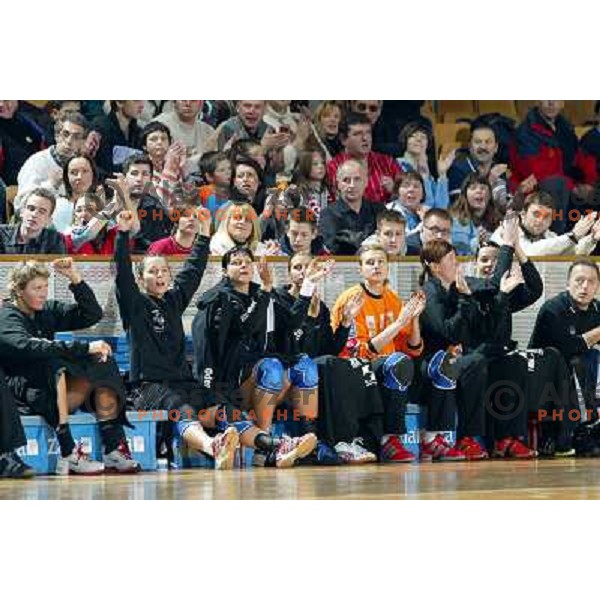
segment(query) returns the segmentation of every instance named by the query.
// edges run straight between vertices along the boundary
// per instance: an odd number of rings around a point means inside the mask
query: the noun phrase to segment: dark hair
[[[401,224],[406,227],[406,220],[400,212],[394,210],[386,209],[382,209],[377,215],[376,220],[377,228],[379,228],[384,221],[393,222]]]
[[[409,180],[413,180],[419,183],[421,187],[422,191],[422,195],[421,204],[426,200],[426,191],[424,182],[423,178],[419,172],[415,171],[408,171],[401,174],[401,176],[396,185],[397,192],[399,192],[399,188],[402,183]]]
[[[219,163],[223,161],[230,161],[229,157],[226,153],[217,151],[209,151],[202,155],[199,162],[199,169],[202,177],[205,179],[207,174],[212,176],[216,170]]]
[[[254,139],[250,138],[236,140],[234,143],[233,143],[229,151],[229,157],[232,162],[236,162],[239,157],[249,157],[250,149],[254,147],[261,146],[260,142]]]
[[[499,249],[500,245],[497,243],[491,240],[484,240],[479,243],[479,245],[477,249],[477,257],[478,257],[481,250],[486,248],[490,248]]]
[[[476,130],[487,129],[493,132],[496,142],[499,142],[499,133],[496,127],[488,122],[482,119],[476,119],[471,123],[470,132],[470,138],[472,138]]]
[[[600,269],[596,263],[588,259],[582,259],[578,259],[573,262],[570,266],[568,270],[568,280],[569,280],[573,271],[575,267],[580,266],[591,268],[595,270],[599,280],[600,278]]]
[[[340,124],[339,129],[339,134],[340,138],[347,138],[351,127],[355,125],[369,125],[371,128],[371,124],[367,116],[361,113],[356,113],[350,112],[343,118]]]
[[[600,101],[596,101],[594,107],[594,113],[597,114],[600,112]]]
[[[126,175],[131,167],[134,165],[144,164],[149,166],[151,174],[153,174],[153,164],[149,156],[146,154],[139,153],[139,154],[136,153],[127,158],[124,162],[122,166],[122,172]]]
[[[423,285],[428,278],[432,276],[431,264],[438,264],[447,255],[451,252],[456,252],[454,246],[450,243],[444,240],[434,240],[427,243],[421,248],[420,255],[420,260],[422,267],[422,271],[419,277],[419,285]]]
[[[523,205],[523,210],[526,212],[530,205],[537,205],[545,207],[555,209],[555,203],[553,197],[550,193],[543,191],[539,191],[529,194],[525,199]]]
[[[452,218],[450,214],[446,209],[436,208],[430,208],[425,214],[423,218],[423,224],[432,218],[437,217],[449,223],[452,223]]]
[[[300,185],[306,185],[310,180],[310,175],[312,168],[313,154],[317,153],[322,159],[325,164],[326,162],[326,156],[324,150],[320,147],[312,147],[314,148],[309,148],[299,153],[298,161],[295,168],[293,176],[293,183]],[[324,181],[326,178],[326,172],[325,174]]]
[[[69,165],[73,160],[82,158],[86,160],[90,166],[92,173],[92,182],[90,190],[95,190],[98,183],[98,172],[94,160],[85,154],[81,153],[78,153],[68,158],[63,167],[63,182],[67,196],[70,197],[73,191],[68,177]]]
[[[169,144],[173,143],[172,142],[172,138],[170,130],[167,126],[160,122],[156,121],[152,121],[145,126],[142,130],[141,135],[141,144],[142,148],[145,148],[147,144],[147,139],[152,133],[159,132],[165,133],[167,136]]]
[[[495,208],[493,201],[493,191],[488,179],[484,176],[474,173],[470,173],[465,179],[461,187],[461,191],[458,199],[450,210],[451,215],[464,225],[473,220],[472,211],[467,199],[467,192],[468,188],[474,185],[481,185],[485,186],[488,192],[488,200],[486,208],[481,218],[480,224],[487,230],[491,232],[495,230],[501,220]]]
[[[403,157],[407,150],[408,139],[417,132],[423,132],[427,137],[427,158],[429,170],[433,177],[437,178],[436,146],[432,129],[426,121],[420,120],[408,122],[402,129],[399,136],[399,152],[398,156]]]
[[[87,134],[90,130],[89,122],[87,120],[81,113],[73,111],[67,111],[62,117],[58,119],[55,125],[55,131],[58,133],[62,128],[64,124],[68,122],[83,128],[85,134]]]
[[[303,223],[309,224],[313,230],[317,228],[317,223],[316,216],[313,210],[305,206],[299,206],[288,211],[288,217],[287,222],[288,228],[292,221],[302,224]]]
[[[45,108],[50,114],[54,110],[59,111],[66,104],[74,102],[78,102],[81,106],[81,100],[51,100],[47,102]],[[76,112],[81,112],[79,111],[73,111]]]
[[[242,254],[248,256],[254,263],[255,259],[253,252],[246,246],[235,246],[226,252],[223,256],[221,261],[221,265],[222,269],[226,269],[229,265],[234,255],[238,254]]]
[[[246,166],[252,168],[256,172],[259,182],[259,189],[262,184],[264,178],[264,174],[262,168],[256,161],[251,158],[247,157],[239,157],[232,166],[232,174],[231,185],[233,189],[236,173],[238,166]]]

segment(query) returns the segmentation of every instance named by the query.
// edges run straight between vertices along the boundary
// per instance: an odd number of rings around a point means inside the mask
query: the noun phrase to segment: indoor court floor
[[[596,459],[566,459],[522,462],[490,461],[483,463],[455,463],[420,465],[379,465],[330,468],[324,467],[300,467],[288,470],[264,469],[259,468],[219,472],[201,469],[170,472],[151,472],[134,475],[90,477],[41,477],[28,481],[0,480],[0,499],[119,499],[123,500],[152,499],[307,499],[596,499],[600,498],[600,461]]]

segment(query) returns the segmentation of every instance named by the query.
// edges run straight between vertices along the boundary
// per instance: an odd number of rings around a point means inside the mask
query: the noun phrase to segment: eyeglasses
[[[356,107],[359,112],[368,112],[375,113],[379,111],[379,104],[368,104],[360,102],[356,104]]]
[[[436,236],[441,235],[449,235],[450,233],[450,229],[445,229],[434,226],[434,227],[425,226],[425,230],[426,229],[431,232]]]
[[[66,140],[71,139],[74,141],[80,141],[84,139],[84,135],[82,133],[78,133],[70,132],[67,130],[62,129],[58,134],[60,138],[66,141]]]

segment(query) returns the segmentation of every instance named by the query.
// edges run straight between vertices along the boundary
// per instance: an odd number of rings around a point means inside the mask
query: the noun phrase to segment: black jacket
[[[101,172],[102,179],[107,176],[111,176],[116,172],[121,172],[121,165],[116,165],[113,161],[113,150],[115,146],[118,146],[141,150],[141,129],[135,119],[130,122],[127,136],[124,135],[120,127],[115,113],[112,112],[107,115],[103,115],[94,120],[92,128],[101,135],[101,139],[99,148],[95,158],[97,166]]]
[[[377,215],[382,208],[382,204],[376,204],[367,200],[363,200],[359,214],[351,209],[346,202],[338,198],[336,202],[327,207],[322,211],[319,223],[319,231],[327,248],[335,255],[355,255],[363,241],[375,232]]]
[[[225,387],[230,391],[235,391],[241,382],[240,377],[245,366],[256,363],[260,358],[273,353],[275,349],[272,333],[268,331],[268,315],[273,295],[262,290],[257,284],[251,283],[249,295],[236,291],[227,278],[203,294],[197,304],[198,310],[193,322],[192,329],[195,362],[194,373],[204,388],[214,390]]]
[[[586,311],[581,310],[573,303],[568,290],[545,302],[538,313],[536,321],[529,345],[530,348],[544,348],[553,347],[559,350],[567,361],[586,352],[588,347],[582,336],[582,334],[600,325],[600,303],[595,299]]]
[[[37,238],[31,240],[24,244],[18,242],[19,225],[0,225],[0,253],[7,254],[66,254],[66,249],[63,236],[58,232],[53,229],[44,229]]]
[[[130,347],[130,378],[133,382],[148,381],[183,381],[192,379],[192,374],[185,357],[185,336],[182,321],[182,316],[192,299],[200,284],[208,259],[209,238],[200,235],[183,267],[175,277],[172,286],[160,300],[140,292],[134,277],[129,251],[129,234],[121,231],[116,238],[115,259],[117,272],[116,279],[116,292],[122,323],[128,335]]]
[[[274,290],[276,315],[275,328],[275,342],[278,352],[291,356],[306,354],[312,358],[325,355],[332,355],[337,356],[345,346],[348,338],[349,329],[340,325],[334,334],[332,330],[330,312],[325,303],[321,301],[319,314],[317,318],[309,317],[308,312],[311,299],[300,296],[296,298],[289,293],[289,287],[285,286]]]
[[[171,235],[173,224],[170,218],[167,210],[158,199],[151,195],[147,194],[140,199],[137,210],[140,223],[140,231],[133,237],[135,253],[145,253],[153,242],[160,240]]]
[[[55,333],[85,329],[97,323],[102,317],[102,310],[92,290],[84,281],[76,285],[69,286],[76,303],[68,303],[52,300],[46,302],[43,309],[32,316],[28,316],[11,303],[5,303],[0,312],[0,359],[11,388],[20,404],[28,404],[36,414],[44,416],[51,425],[57,423],[56,390],[55,375],[62,361],[84,361],[88,356],[89,343],[75,340],[70,342],[54,340]]]

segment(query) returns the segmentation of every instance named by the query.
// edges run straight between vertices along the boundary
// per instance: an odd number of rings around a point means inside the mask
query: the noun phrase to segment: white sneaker
[[[288,468],[294,466],[296,461],[309,455],[315,448],[317,444],[317,438],[315,434],[311,433],[299,437],[292,438],[287,436],[283,436],[281,442],[275,452],[275,464],[277,468]]]
[[[377,462],[377,456],[373,453],[369,451],[364,447],[364,443],[362,438],[356,438],[350,443],[344,442],[340,442],[335,446],[335,450],[338,455],[345,464],[361,464]]]
[[[66,457],[59,457],[55,473],[58,475],[99,475],[104,473],[106,467],[100,462],[91,460],[88,454],[84,452],[82,444],[78,442],[70,455]]]
[[[106,471],[119,473],[123,474],[128,473],[135,473],[141,470],[140,464],[132,458],[129,448],[125,441],[123,439],[117,448],[108,454],[103,456],[103,460]]]
[[[239,442],[239,435],[237,431],[234,427],[228,427],[224,432],[217,435],[213,440],[212,445],[215,464],[215,470],[231,470],[234,466],[235,457]]]

